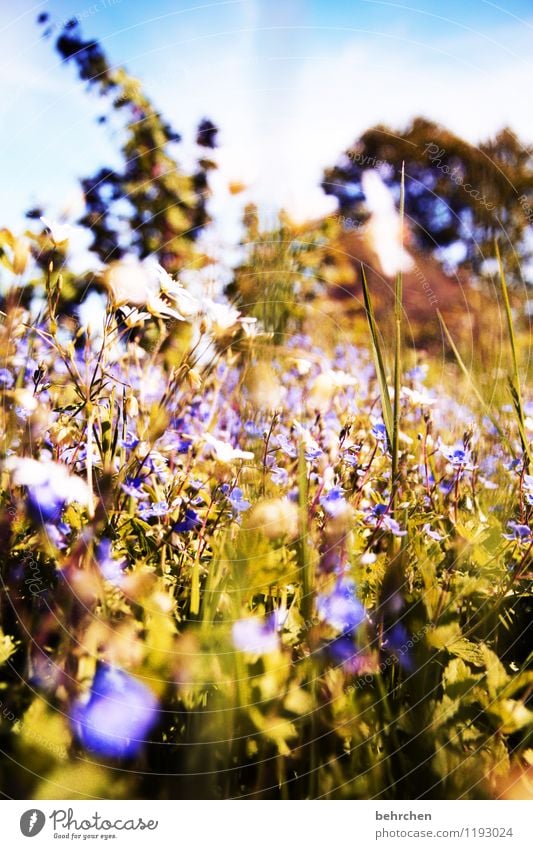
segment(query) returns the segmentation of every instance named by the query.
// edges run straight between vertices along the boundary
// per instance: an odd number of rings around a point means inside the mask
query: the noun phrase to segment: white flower
[[[247,451],[243,451],[239,449],[234,449],[230,444],[217,439],[209,433],[205,433],[203,438],[209,445],[212,448],[217,460],[224,463],[230,463],[236,460],[254,459],[254,453]]]
[[[210,298],[205,297],[202,302],[203,312],[207,320],[210,330],[214,336],[223,336],[239,322],[240,317],[240,313],[236,308],[229,304],[215,302]]]
[[[161,292],[174,301],[179,313],[186,318],[197,315],[201,308],[201,303],[185,289],[179,282],[174,280],[160,264],[157,268],[158,279]]]
[[[423,391],[413,390],[407,387],[402,387],[402,393],[410,399],[411,403],[415,406],[430,406],[436,403],[436,399],[428,394],[428,392]]]
[[[41,461],[30,458],[9,457],[6,461],[5,467],[10,471],[13,484],[21,486],[42,488],[46,487],[54,496],[68,503],[75,502],[85,505],[89,504],[90,494],[86,482],[77,476],[71,474],[67,466],[49,460]]]
[[[104,280],[110,292],[115,306],[127,304],[138,306],[144,306],[150,298],[157,296],[157,287],[155,279],[145,264],[133,257],[127,257],[122,260],[110,263],[104,276]]]
[[[81,229],[68,224],[53,221],[43,216],[41,216],[40,220],[48,230],[51,236],[53,242],[57,245],[67,242],[75,232]]]

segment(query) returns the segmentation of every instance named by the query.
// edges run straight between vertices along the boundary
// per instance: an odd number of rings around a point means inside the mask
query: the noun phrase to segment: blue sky
[[[57,22],[79,16],[85,35],[100,38],[111,59],[142,79],[149,94],[184,136],[183,161],[191,160],[195,125],[202,116],[210,115],[221,128],[213,211],[223,220],[232,221],[244,199],[254,198],[268,211],[284,205],[299,219],[329,211],[332,202],[319,190],[320,173],[363,129],[379,121],[400,127],[419,112],[444,123],[474,142],[508,123],[529,142],[533,141],[533,119],[528,106],[532,84],[533,2],[505,2],[405,2],[297,0],[229,0],[209,3],[192,0],[53,0],[41,3],[22,0],[15,4],[2,3],[0,30],[0,112],[4,129],[0,143],[1,222],[17,228],[23,210],[35,203],[47,203],[50,215],[77,211],[76,177],[90,173],[103,162],[113,161],[115,145],[105,128],[94,124],[99,105],[84,93],[71,68],[61,66],[51,44],[42,41],[35,20],[40,11],[49,11]],[[231,180],[244,180],[249,187],[246,197],[230,198],[226,187]]]

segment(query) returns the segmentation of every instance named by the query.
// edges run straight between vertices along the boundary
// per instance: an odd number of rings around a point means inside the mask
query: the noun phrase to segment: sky
[[[98,38],[113,63],[124,66],[142,81],[149,96],[183,136],[182,162],[192,162],[194,133],[198,120],[207,115],[220,127],[219,170],[214,179],[211,211],[217,216],[220,238],[229,238],[243,203],[253,198],[268,215],[283,206],[298,220],[331,212],[333,203],[320,189],[321,174],[362,131],[378,122],[401,128],[417,113],[441,122],[474,143],[509,125],[527,142],[533,142],[532,84],[533,0],[449,2],[364,0],[150,0],[51,0],[44,2],[0,0],[0,119],[3,125],[0,140],[0,226],[20,227],[24,210],[38,203],[53,217],[79,213],[78,178],[116,160],[117,141],[95,119],[100,112],[95,98],[88,95],[70,67],[62,65],[50,42],[42,40],[36,17],[47,10],[57,24],[77,16],[84,35]],[[247,193],[231,198],[228,188],[230,181],[244,181]]]

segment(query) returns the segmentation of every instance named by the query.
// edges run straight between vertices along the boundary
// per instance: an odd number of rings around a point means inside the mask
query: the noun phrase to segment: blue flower
[[[406,535],[407,531],[401,529],[399,523],[392,517],[388,513],[389,507],[385,504],[376,504],[369,513],[366,520],[370,524],[374,527],[381,527],[390,531],[394,536],[401,537]]]
[[[279,646],[279,639],[276,628],[276,619],[270,616],[266,621],[255,617],[250,617],[244,619],[238,620],[233,624],[232,633],[232,638],[233,644],[237,650],[252,654],[261,655],[270,653],[276,651]]]
[[[223,484],[221,487],[222,492],[225,494],[235,513],[239,513],[248,510],[251,506],[251,502],[243,498],[243,494],[240,488],[236,487],[231,490],[228,484]]]
[[[440,445],[440,452],[454,468],[459,469],[472,471],[474,467],[472,463],[471,454],[462,444],[458,444],[458,445],[451,447]]]
[[[327,651],[335,663],[343,665],[350,665],[357,653],[352,636],[344,634],[342,634],[327,644]]]
[[[278,443],[277,448],[289,457],[294,459],[298,456],[298,452],[296,446],[291,443],[286,435],[282,434],[276,435],[276,438]]]
[[[316,602],[317,610],[320,618],[340,632],[345,633],[360,626],[365,618],[365,610],[355,594],[355,584],[350,578],[339,578],[331,592],[327,594],[318,594]]]
[[[11,389],[14,384],[14,377],[7,369],[3,368],[0,371],[0,386],[6,389]]]
[[[80,743],[89,750],[107,757],[131,757],[139,751],[157,720],[158,710],[158,701],[150,689],[122,669],[101,664],[96,671],[88,699],[80,699],[75,703],[70,717],[73,730]]]
[[[391,654],[399,662],[400,666],[407,670],[411,670],[413,666],[412,658],[410,656],[411,649],[413,645],[406,627],[401,623],[396,623],[383,632],[382,639],[382,648]]]
[[[372,433],[376,440],[383,445],[387,445],[387,432],[384,423],[378,421],[372,428]]]
[[[109,539],[105,538],[98,543],[95,553],[98,565],[103,576],[107,581],[116,586],[121,586],[124,581],[124,569],[127,563],[124,559],[118,560],[113,557],[112,544]]]
[[[153,517],[159,517],[167,515],[170,509],[168,504],[165,500],[160,502],[155,502],[149,505],[140,505],[138,508],[138,512],[143,521]]]
[[[423,526],[423,530],[426,535],[435,541],[439,542],[444,538],[441,534],[436,531],[432,529],[428,522]]]
[[[175,523],[172,527],[173,532],[178,533],[182,533],[192,531],[200,527],[202,523],[195,511],[188,507],[185,511],[185,517],[180,521]]]
[[[288,485],[289,480],[289,476],[287,470],[280,467],[276,466],[272,468],[271,475],[271,479],[276,485],[284,487]]]
[[[339,486],[335,486],[325,495],[320,498],[320,503],[325,512],[330,516],[334,518],[344,513],[347,505],[342,488]]]
[[[134,498],[139,499],[146,497],[146,493],[142,489],[143,482],[142,478],[137,477],[135,478],[126,478],[125,483],[121,485],[121,489],[128,495]]]
[[[517,523],[513,521],[509,521],[507,526],[511,529],[511,533],[503,534],[504,538],[526,544],[533,542],[533,533],[531,529],[528,525]]]
[[[264,427],[259,426],[250,419],[243,424],[243,428],[246,433],[249,437],[256,438],[261,437],[264,431]]]

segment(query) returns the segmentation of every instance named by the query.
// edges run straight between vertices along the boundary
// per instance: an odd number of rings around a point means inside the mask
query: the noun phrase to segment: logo
[[[40,833],[44,826],[46,821],[45,813],[37,809],[31,809],[22,814],[20,821],[20,828],[23,835],[27,837],[33,837]]]

